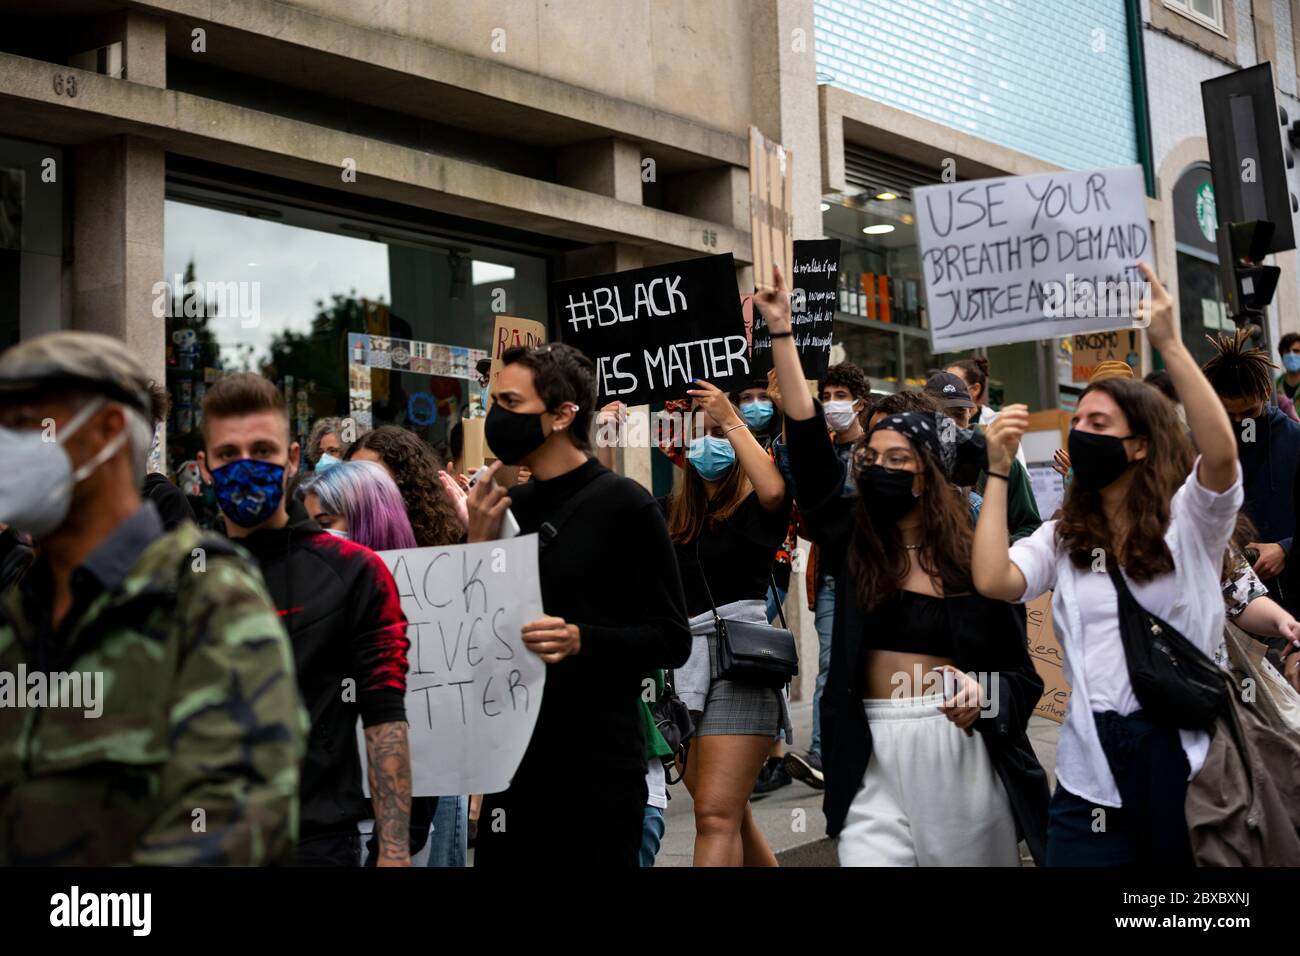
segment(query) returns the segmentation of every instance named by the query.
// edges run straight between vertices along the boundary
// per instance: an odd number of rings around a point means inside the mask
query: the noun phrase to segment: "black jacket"
[[[188,500],[181,490],[164,475],[155,473],[145,475],[141,491],[144,498],[153,502],[162,520],[165,532],[173,530],[183,521],[195,521],[195,516]]]
[[[33,548],[20,539],[12,528],[7,528],[0,532],[0,595],[2,595],[24,575],[33,562],[34,558]]]
[[[356,832],[357,822],[374,817],[370,802],[363,796],[356,728],[358,716],[366,727],[404,719],[408,642],[404,612],[391,574],[374,551],[322,531],[307,515],[300,501],[289,504],[289,524],[282,528],[261,530],[238,541],[259,563],[270,594],[289,633],[294,653],[298,685],[312,722],[301,782],[301,838],[330,833]]]
[[[864,632],[872,625],[872,614],[863,612],[855,598],[856,590],[845,559],[851,539],[856,501],[837,494],[843,470],[830,444],[818,406],[814,418],[801,422],[787,419],[787,431],[800,511],[810,536],[828,556],[834,555],[836,601],[833,621],[831,661],[821,703],[822,760],[825,777],[824,807],[828,836],[838,835],[868,766],[872,750],[871,732],[862,704],[866,677]],[[1013,605],[972,594],[945,598],[957,667],[997,679],[998,708],[975,723],[1006,791],[1020,832],[1036,861],[1044,857],[1049,791],[1046,778],[1026,735],[1027,722],[1044,689],[1029,655],[1024,620]]]

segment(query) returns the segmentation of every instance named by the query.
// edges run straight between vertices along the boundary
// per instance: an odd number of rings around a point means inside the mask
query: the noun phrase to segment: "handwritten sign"
[[[1073,382],[1083,384],[1089,381],[1098,364],[1105,361],[1119,361],[1128,363],[1136,372],[1141,366],[1141,345],[1142,337],[1136,329],[1080,334],[1073,336],[1071,354],[1072,358],[1071,371]]]
[[[1027,617],[1028,648],[1036,670],[1044,682],[1044,691],[1033,713],[1058,723],[1063,723],[1070,692],[1070,685],[1065,676],[1063,652],[1053,630],[1051,603],[1052,593],[1048,592],[1026,605]]]
[[[797,240],[793,244],[793,277],[788,280],[791,284],[792,329],[806,379],[818,380],[824,377],[830,361],[839,269],[840,243],[838,239]],[[752,305],[752,362],[754,378],[763,379],[773,366],[771,354],[771,336],[760,310]]]
[[[491,386],[495,386],[498,373],[502,366],[501,357],[505,351],[517,347],[531,348],[543,344],[546,339],[546,328],[543,323],[527,319],[504,315],[496,315],[492,343],[490,353],[492,361],[489,381]]]
[[[792,153],[780,144],[767,138],[752,125],[749,132],[751,239],[755,285],[760,290],[770,289],[774,263],[779,266],[790,284],[794,256],[792,247],[793,227],[793,200]]]
[[[502,540],[437,548],[406,549],[378,553],[393,574],[408,622],[409,651],[406,704],[414,796],[499,792],[507,788],[528,745],[542,701],[546,665],[521,642],[521,626],[543,616],[538,569],[538,537],[534,534]],[[358,741],[365,771],[364,738]]]
[[[933,352],[942,352],[1132,326],[1133,310],[1143,297],[1144,285],[1135,263],[1150,256],[1149,228],[1141,167],[1130,167],[990,179],[922,187],[914,190],[922,269],[929,308]]]
[[[584,352],[597,366],[598,404],[616,400],[632,405],[683,397],[692,380],[699,377],[725,390],[744,388],[751,377],[746,335],[737,290],[733,256],[724,254],[600,276],[561,281],[553,284],[553,295],[563,340]]]

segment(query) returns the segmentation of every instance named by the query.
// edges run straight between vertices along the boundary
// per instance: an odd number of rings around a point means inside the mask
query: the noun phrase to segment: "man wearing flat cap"
[[[282,860],[296,840],[298,765],[303,755],[306,718],[298,700],[291,648],[254,564],[232,544],[186,523],[166,534],[154,505],[141,499],[140,488],[151,443],[149,376],[123,343],[105,336],[67,330],[31,339],[0,353],[0,522],[32,536],[35,560],[0,599],[0,865],[257,864]]]
[[[1042,523],[1033,494],[1031,479],[1025,467],[1017,460],[1012,463],[1008,477],[1008,531],[1012,542],[1031,535]],[[924,392],[935,399],[942,410],[962,428],[971,427],[979,428],[973,421],[977,406],[971,398],[967,384],[961,377],[947,371],[940,371],[931,376],[924,387]],[[976,493],[982,497],[988,476],[981,466],[977,478],[971,483]]]

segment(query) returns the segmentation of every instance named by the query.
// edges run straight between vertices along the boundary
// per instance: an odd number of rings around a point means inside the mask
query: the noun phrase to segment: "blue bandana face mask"
[[[1289,352],[1282,356],[1283,365],[1286,371],[1293,374],[1300,371],[1300,353]]]
[[[730,442],[724,438],[713,436],[705,436],[692,442],[687,460],[705,480],[716,480],[726,473],[735,463],[735,452]]]
[[[240,459],[212,471],[215,495],[221,511],[234,523],[245,528],[255,527],[268,519],[278,508],[284,496],[285,465],[252,459]]]
[[[740,410],[742,417],[750,429],[758,429],[764,427],[772,420],[774,413],[774,405],[770,400],[756,399],[756,400],[742,404]]]

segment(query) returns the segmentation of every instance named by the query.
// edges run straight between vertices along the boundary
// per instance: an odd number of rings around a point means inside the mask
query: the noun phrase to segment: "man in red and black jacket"
[[[283,491],[299,465],[299,445],[289,441],[288,420],[280,393],[268,379],[247,373],[223,377],[207,390],[203,404],[204,449],[197,457],[204,479],[212,483],[230,536],[255,557],[293,645],[298,685],[312,722],[300,788],[301,820],[297,862],[304,865],[359,865],[362,856],[358,824],[373,818],[378,841],[377,866],[408,865],[411,783],[405,702],[408,641],[405,620],[392,575],[371,550],[326,533],[309,518],[299,502],[287,506]],[[358,716],[364,727],[372,802],[363,796],[356,730]]]

